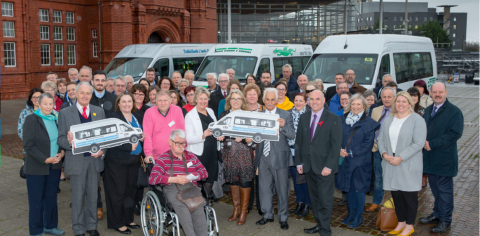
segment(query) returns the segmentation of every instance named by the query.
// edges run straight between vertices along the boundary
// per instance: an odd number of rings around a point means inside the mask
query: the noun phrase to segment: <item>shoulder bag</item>
[[[395,211],[395,207],[391,208],[385,206],[387,202],[385,199],[391,194],[385,194],[384,199],[383,197],[384,206],[381,207],[377,218],[376,225],[381,231],[389,231],[394,230],[398,223],[398,219]],[[390,196],[388,201],[392,204],[389,205],[393,206],[393,202],[391,197]]]
[[[144,158],[142,156],[141,159],[141,165],[139,168],[139,172],[137,182],[137,188],[145,188],[149,186],[149,177],[153,167],[153,164],[149,164],[144,162]]]
[[[349,144],[355,132],[358,127],[359,126],[355,127],[347,142],[345,149],[346,151],[347,149]],[[342,165],[344,161],[345,157],[343,157],[339,155],[338,161],[339,165]]]
[[[201,189],[192,183],[191,182],[184,185],[179,186],[178,184],[175,184],[176,187],[178,192],[176,196],[177,199],[185,204],[189,210],[191,212],[195,211],[198,207],[202,206],[205,202],[205,200],[202,195],[201,190]],[[171,149],[169,152],[169,156],[171,160],[170,176],[173,177],[173,159]],[[186,161],[186,157],[184,154],[182,160],[185,168],[186,174],[187,175],[188,175],[188,171]]]

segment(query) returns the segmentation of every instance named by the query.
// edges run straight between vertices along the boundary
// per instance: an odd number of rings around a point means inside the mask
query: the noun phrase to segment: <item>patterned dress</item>
[[[234,137],[225,137],[223,144],[222,154],[224,162],[225,168],[225,178],[226,182],[233,183],[239,182],[243,183],[247,183],[253,180],[254,174],[254,170],[253,149],[243,140],[240,142],[236,142]],[[230,111],[225,111],[221,113],[220,119],[226,115],[230,113]]]

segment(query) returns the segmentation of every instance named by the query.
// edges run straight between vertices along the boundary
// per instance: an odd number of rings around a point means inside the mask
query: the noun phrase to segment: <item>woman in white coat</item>
[[[417,212],[418,206],[417,192],[421,190],[423,167],[423,157],[422,152],[426,139],[426,124],[423,118],[414,112],[414,104],[412,98],[405,90],[396,94],[394,101],[391,116],[385,119],[377,141],[379,151],[383,159],[382,163],[383,175],[383,188],[387,191],[391,191],[394,202],[398,223],[397,227],[388,234],[403,235],[411,235],[414,231],[413,227]]]
[[[200,87],[195,90],[194,98],[196,105],[185,117],[185,126],[187,146],[186,150],[195,154],[209,173],[205,185],[208,196],[212,196],[212,189],[214,181],[216,181],[218,177],[218,164],[219,158],[217,146],[217,140],[223,140],[223,137],[214,138],[212,130],[208,129],[209,124],[216,121],[216,117],[213,110],[207,107],[210,95],[207,89]]]

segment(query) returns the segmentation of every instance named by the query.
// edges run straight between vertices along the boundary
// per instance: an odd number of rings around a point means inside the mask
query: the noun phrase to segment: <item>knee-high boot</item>
[[[227,220],[230,221],[236,221],[240,214],[240,197],[239,186],[237,185],[230,185],[231,194],[234,207],[233,213],[231,217]]]
[[[350,228],[356,228],[360,226],[362,224],[363,220],[363,213],[362,209],[364,208],[365,202],[365,192],[356,192],[352,190],[351,190],[356,196],[356,202],[351,204],[355,204],[355,212],[353,221],[347,226]]]
[[[342,224],[348,224],[353,221],[355,214],[355,208],[356,194],[354,191],[350,190],[350,192],[347,192],[346,195],[346,199],[348,203],[347,208],[348,206],[348,216],[343,221],[342,219]]]
[[[241,209],[240,216],[237,223],[238,225],[242,225],[246,223],[246,220],[248,212],[248,208],[250,196],[251,188],[241,188],[240,186],[240,201]]]

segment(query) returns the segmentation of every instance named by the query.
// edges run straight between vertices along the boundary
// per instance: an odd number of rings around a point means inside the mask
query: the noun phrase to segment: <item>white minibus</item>
[[[435,53],[432,41],[426,37],[398,35],[378,35],[367,34],[363,35],[352,35],[330,36],[323,40],[317,48],[304,71],[309,80],[322,79],[325,85],[325,89],[335,85],[334,80],[335,74],[340,73],[345,74],[347,70],[352,69],[356,75],[356,82],[369,90],[381,85],[381,79],[384,74],[391,74],[394,80],[400,88],[405,90],[412,86],[415,81],[421,79],[425,80],[429,87],[436,81],[437,73]]]
[[[218,44],[209,51],[195,75],[194,85],[207,85],[206,74],[213,72],[218,74],[225,73],[227,69],[231,68],[235,70],[235,79],[241,80],[239,81],[245,84],[247,75],[252,74],[260,79],[262,71],[267,70],[271,72],[272,77],[272,81],[282,75],[282,66],[289,63],[292,67],[292,72],[295,79],[303,71],[308,61],[313,53],[313,48],[309,45],[297,44]]]
[[[205,56],[215,44],[197,44],[181,43],[179,44],[136,44],[127,46],[119,52],[111,62],[107,66],[104,70],[108,77],[131,75],[136,83],[141,78],[145,78],[146,69],[153,67],[160,77],[167,76],[171,78],[173,71],[179,71],[183,75],[188,70],[196,71]]]
[[[143,133],[141,129],[133,127],[127,123],[117,118],[111,118],[72,126],[71,125],[70,130],[74,136],[74,147],[72,150],[73,154],[85,153],[86,152],[96,153],[102,149],[120,145],[126,143],[137,143],[142,137]]]

